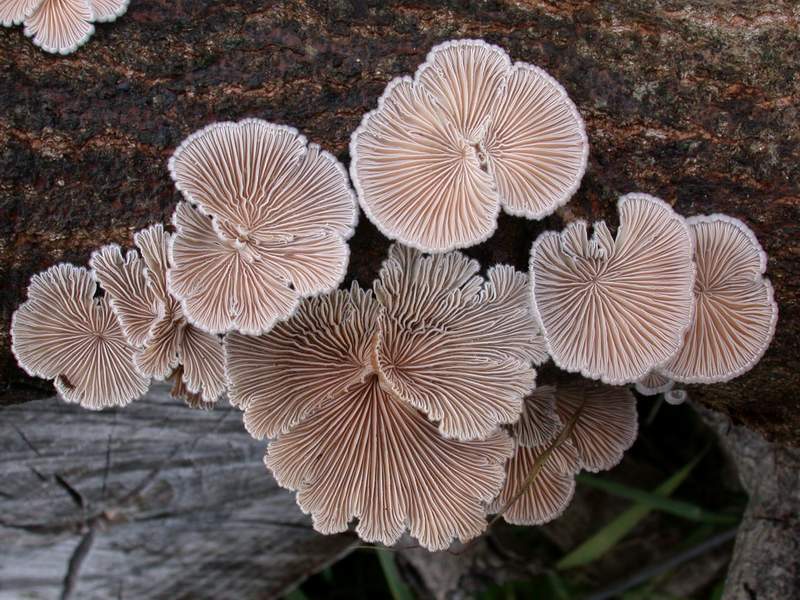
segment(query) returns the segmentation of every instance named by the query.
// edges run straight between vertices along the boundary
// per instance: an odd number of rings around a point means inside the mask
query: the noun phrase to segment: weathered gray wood
[[[345,553],[354,541],[349,536],[323,536],[312,531],[310,519],[301,513],[292,494],[279,488],[262,465],[263,443],[251,439],[242,428],[239,412],[223,401],[213,412],[193,410],[168,397],[165,387],[157,386],[150,394],[123,410],[94,413],[51,399],[0,409],[0,599],[71,597],[75,599],[142,598],[268,598],[278,596],[294,583]]]

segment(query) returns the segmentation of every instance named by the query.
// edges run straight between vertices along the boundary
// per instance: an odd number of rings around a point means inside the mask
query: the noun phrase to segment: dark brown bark
[[[503,216],[496,236],[468,252],[486,265],[506,261],[525,269],[530,244],[538,233],[574,217],[613,218],[615,199],[624,192],[643,191],[662,196],[684,214],[724,212],[747,221],[764,245],[781,312],[776,339],[758,367],[732,383],[692,389],[692,396],[779,441],[800,444],[799,274],[800,238],[800,133],[797,126],[799,91],[796,68],[800,60],[800,26],[796,2],[720,0],[716,2],[564,2],[300,1],[273,4],[259,0],[192,2],[185,0],[133,0],[129,12],[116,23],[101,25],[89,44],[68,58],[46,55],[24,38],[20,28],[0,30],[0,275],[0,394],[6,403],[51,393],[50,385],[24,377],[10,354],[8,332],[11,313],[23,299],[30,274],[63,260],[85,263],[92,248],[106,242],[130,243],[133,230],[168,218],[178,198],[165,169],[171,151],[187,134],[213,121],[255,116],[295,126],[346,162],[348,137],[392,77],[413,72],[433,44],[454,37],[483,37],[506,48],[513,58],[542,65],[563,83],[585,117],[592,148],[589,170],[577,195],[560,213],[539,223]],[[389,244],[364,219],[353,239],[350,275],[369,284]]]

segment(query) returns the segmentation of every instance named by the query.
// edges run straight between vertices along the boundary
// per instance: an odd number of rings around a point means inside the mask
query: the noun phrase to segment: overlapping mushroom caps
[[[20,366],[30,375],[54,380],[55,387],[64,400],[95,410],[112,406],[123,406],[146,392],[150,380],[136,371],[133,362],[134,349],[127,341],[106,297],[95,298],[96,284],[90,273],[85,269],[66,264],[60,264],[34,276],[28,289],[28,300],[19,307],[12,317],[12,350]]]
[[[49,53],[69,54],[86,42],[94,32],[93,22],[111,22],[126,12],[130,0],[0,0],[0,21],[5,26],[11,26],[23,23],[25,35],[33,38],[33,43]]]
[[[653,369],[644,376],[635,382],[635,389],[640,393],[647,396],[651,396],[664,393],[672,389],[674,385],[674,381],[661,373],[657,369]]]
[[[688,383],[712,383],[726,381],[738,376],[752,368],[765,352],[774,334],[778,313],[770,281],[763,276],[766,269],[766,255],[751,230],[739,220],[723,215],[691,217],[687,220],[694,240],[697,275],[694,287],[695,309],[691,325],[680,349],[661,369],[662,373],[676,381]]]
[[[595,223],[593,237],[588,239],[586,222],[572,222],[562,233],[546,232],[537,239],[532,248],[530,268],[534,308],[542,326],[549,353],[560,368],[612,384],[633,383],[676,353],[691,322],[693,302],[694,265],[692,261],[692,240],[686,222],[661,200],[644,194],[627,194],[618,203],[620,224],[615,238],[603,221]]]
[[[537,525],[556,519],[569,504],[575,489],[574,475],[581,469],[592,471],[607,470],[618,464],[624,453],[634,443],[638,429],[634,395],[625,388],[580,381],[574,383],[539,387],[526,398],[524,411],[519,422],[509,428],[515,443],[515,452],[507,467],[507,478],[502,491],[489,508],[489,512],[497,513],[506,508],[503,517],[508,522],[520,525]],[[541,464],[532,481],[528,482],[538,460]]]
[[[202,406],[215,402],[225,390],[224,364],[221,339],[215,335],[204,332],[186,322],[179,302],[168,293],[166,280],[168,265],[167,253],[170,236],[159,223],[136,233],[134,239],[141,255],[131,250],[124,257],[119,245],[108,245],[95,252],[90,262],[95,276],[103,288],[129,342],[137,348],[134,358],[135,365],[143,375],[159,379],[172,378],[175,384],[173,394],[182,397],[192,406]]]
[[[540,219],[568,201],[577,189],[586,167],[588,144],[582,118],[562,87],[550,76],[538,67],[520,62],[512,64],[507,54],[500,48],[478,40],[458,40],[434,47],[413,78],[396,78],[387,87],[376,110],[366,115],[351,138],[351,174],[364,212],[386,236],[425,251],[441,252],[470,246],[489,238],[496,226],[496,217],[501,206],[510,214]]]
[[[298,504],[312,515],[316,529],[327,534],[345,530],[353,517],[359,520],[356,532],[365,540],[393,544],[407,527],[423,546],[432,550],[447,548],[454,537],[466,541],[485,529],[485,507],[499,492],[504,481],[503,464],[513,451],[509,436],[496,426],[517,419],[523,397],[533,387],[532,357],[543,358],[541,341],[525,301],[526,277],[501,266],[489,272],[486,283],[476,275],[477,265],[459,254],[425,257],[413,250],[395,245],[383,267],[375,294],[357,288],[303,301],[294,316],[258,338],[230,332],[224,340],[231,402],[243,409],[246,428],[255,438],[272,438],[265,461],[281,485],[298,491]],[[480,432],[480,439],[463,440]],[[442,418],[440,427],[429,418]],[[522,339],[534,348],[522,348]]]
[[[169,162],[170,174],[188,202],[179,204],[172,219],[177,232],[170,246],[171,267],[168,274],[169,290],[180,299],[186,319],[206,331],[219,334],[233,329],[255,336],[269,330],[277,321],[291,316],[300,298],[334,290],[345,276],[349,255],[346,239],[352,234],[357,215],[355,201],[344,169],[336,159],[313,144],[308,145],[295,129],[250,118],[237,123],[215,123],[186,139]]]

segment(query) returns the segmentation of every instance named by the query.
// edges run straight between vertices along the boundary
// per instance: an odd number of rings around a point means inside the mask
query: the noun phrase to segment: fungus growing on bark
[[[617,387],[584,381],[557,386],[556,409],[561,421],[565,426],[572,422],[569,438],[577,450],[580,467],[593,472],[610,469],[619,463],[624,453],[635,441],[638,429],[635,398],[631,391],[625,387]]]
[[[172,219],[177,231],[170,246],[171,267],[168,274],[169,290],[180,300],[187,320],[210,333],[223,333],[233,328],[250,335],[259,335],[293,313],[300,298],[326,292],[336,288],[345,275],[349,254],[346,240],[352,233],[357,218],[355,200],[344,169],[334,157],[304,139],[296,130],[250,118],[237,123],[215,123],[193,134],[179,146],[169,163],[170,174],[188,202],[179,204]]]
[[[172,378],[174,382],[173,395],[182,398],[194,406],[203,406],[216,401],[225,389],[224,361],[221,341],[218,336],[204,332],[186,322],[180,304],[167,291],[166,278],[168,266],[167,252],[170,236],[159,223],[136,233],[133,239],[141,254],[130,250],[124,257],[118,245],[108,245],[95,252],[90,262],[95,276],[103,288],[129,342],[137,348],[133,359],[137,369],[144,375],[158,379]]]
[[[664,393],[672,389],[674,385],[674,381],[661,373],[657,369],[653,369],[635,383],[635,388],[641,395],[652,396]]]
[[[387,236],[424,251],[439,252],[471,246],[490,237],[496,226],[496,217],[501,206],[510,214],[540,219],[568,201],[577,189],[586,167],[588,147],[583,121],[562,86],[540,68],[521,62],[512,64],[504,50],[479,40],[458,40],[434,46],[412,80],[409,76],[390,81],[375,110],[367,114],[351,138],[351,175],[366,215]]]
[[[34,44],[51,53],[68,54],[74,51],[89,39],[94,32],[93,22],[109,22],[124,14],[128,6],[128,0],[0,0],[0,21],[5,26],[17,25],[23,22],[25,35],[32,38]]]
[[[727,381],[748,371],[758,362],[770,343],[774,334],[778,313],[770,281],[763,276],[766,269],[766,256],[752,231],[742,221],[723,215],[694,216],[687,219],[694,241],[694,258],[698,269],[694,287],[695,309],[691,326],[687,331],[681,349],[660,370],[667,376],[677,381],[688,383],[711,383]]]
[[[53,380],[59,395],[67,402],[78,403],[85,408],[96,410],[112,406],[123,406],[146,392],[150,380],[136,371],[133,362],[134,349],[127,341],[106,297],[95,298],[96,284],[90,273],[85,269],[66,264],[60,264],[34,276],[28,288],[28,300],[19,307],[11,319],[12,350],[20,366],[30,375]]]
[[[503,518],[510,523],[520,525],[539,525],[557,518],[571,501],[575,487],[574,475],[579,469],[579,461],[576,448],[568,438],[551,449],[545,459],[543,454],[548,451],[548,446],[556,440],[564,426],[556,411],[556,388],[552,386],[542,386],[533,391],[525,400],[524,409],[519,421],[509,428],[515,443],[514,456],[508,461],[506,469],[507,475],[503,489],[488,509],[489,514],[503,512]],[[528,481],[534,469],[538,469],[532,481]]]
[[[355,530],[364,541],[394,544],[406,528],[430,551],[447,548],[454,537],[465,541],[481,533],[486,526],[484,505],[499,493],[504,478],[503,465],[512,448],[510,438],[498,429],[482,440],[465,442],[445,438],[423,414],[383,387],[373,359],[380,334],[379,315],[382,309],[371,293],[363,291],[354,284],[350,291],[336,291],[326,296],[303,300],[296,314],[264,336],[250,337],[234,332],[227,335],[225,342],[231,401],[244,410],[247,429],[256,438],[271,437],[265,461],[280,485],[296,490],[299,507],[312,515],[315,529],[326,534],[344,531],[353,518],[360,520]]]
[[[603,221],[595,223],[593,237],[588,239],[586,222],[572,222],[562,233],[548,232],[541,234],[532,247],[530,269],[534,309],[540,321],[549,353],[560,368],[611,384],[633,383],[675,354],[691,321],[693,302],[694,265],[692,261],[692,243],[688,227],[682,218],[661,200],[644,194],[629,194],[621,197],[618,205],[620,224],[615,238]]]

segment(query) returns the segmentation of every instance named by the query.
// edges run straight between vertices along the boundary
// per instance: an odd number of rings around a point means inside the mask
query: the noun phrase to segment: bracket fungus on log
[[[53,380],[59,395],[67,402],[79,403],[82,407],[96,410],[112,406],[123,406],[145,393],[150,379],[137,372],[133,363],[134,348],[128,343],[106,297],[95,298],[97,286],[90,273],[85,269],[68,264],[59,264],[33,277],[28,289],[28,300],[19,307],[12,317],[12,350],[20,366],[31,375]]]
[[[511,439],[498,429],[484,440],[465,442],[445,438],[423,414],[384,389],[372,365],[380,308],[371,291],[363,291],[354,284],[350,291],[337,291],[327,296],[303,300],[297,313],[264,336],[252,337],[233,332],[226,336],[225,344],[232,402],[245,410],[245,424],[254,438],[271,437],[265,461],[280,485],[298,491],[297,502],[304,511],[312,514],[315,528],[324,533],[343,532],[354,517],[360,519],[356,531],[363,540],[393,545],[407,528],[428,550],[446,549],[454,537],[463,540],[473,538],[485,529],[484,505],[499,492],[504,479],[503,463],[511,453]]]
[[[65,55],[74,51],[86,42],[94,32],[93,22],[110,22],[125,13],[130,0],[0,0],[0,21],[5,27],[23,24],[25,36],[31,37],[34,44],[47,52]]]
[[[725,215],[716,214],[708,216],[695,216],[687,219],[694,242],[694,259],[697,266],[697,275],[694,287],[695,307],[691,325],[680,349],[660,370],[666,376],[683,383],[713,383],[727,381],[748,371],[759,361],[772,340],[777,322],[778,310],[770,281],[763,276],[766,269],[767,258],[753,232],[741,221]]]
[[[501,206],[511,214],[534,219],[542,218],[567,202],[579,186],[588,158],[588,142],[581,116],[561,85],[539,67],[520,62],[512,63],[504,50],[479,40],[457,40],[434,46],[413,79],[404,76],[389,83],[375,110],[365,115],[358,129],[351,135],[351,174],[363,210],[384,235],[426,252],[441,252],[471,246],[489,238],[495,230],[497,215]]]
[[[357,287],[302,301],[296,314],[259,338],[230,332],[224,342],[231,403],[243,409],[245,426],[255,438],[272,438],[265,461],[282,485],[297,490],[300,507],[312,514],[316,529],[328,533],[345,530],[351,518],[358,517],[357,533],[365,540],[393,544],[407,527],[426,549],[445,549],[454,538],[468,540],[485,529],[485,508],[503,486],[503,464],[512,452],[511,438],[497,426],[516,420],[521,410],[521,401],[534,385],[533,359],[544,360],[543,346],[526,301],[527,277],[504,266],[489,271],[486,282],[477,275],[478,264],[456,253],[424,257],[418,251],[394,245],[372,293]],[[431,420],[436,409],[449,425],[438,425]]]
[[[691,322],[695,268],[692,259],[692,242],[688,226],[665,202],[645,194],[628,194],[620,198],[618,205],[620,224],[615,238],[604,222],[595,223],[593,237],[588,239],[586,222],[578,221],[569,224],[562,233],[544,232],[532,245],[530,266],[533,305],[540,322],[549,353],[560,368],[615,385],[634,382],[676,353]]]
[[[137,348],[134,358],[135,367],[144,375],[158,379],[173,378],[175,382],[173,393],[193,405],[205,405],[215,402],[225,390],[224,360],[221,339],[217,336],[203,331],[186,322],[180,304],[167,290],[168,248],[170,236],[160,223],[136,233],[133,239],[142,256],[131,250],[124,257],[118,245],[108,245],[95,252],[89,262],[94,274],[104,290],[129,342]]]
[[[290,317],[301,298],[334,290],[344,278],[349,258],[347,240],[352,234],[357,219],[356,202],[343,167],[332,155],[309,143],[295,129],[252,118],[237,122],[214,123],[188,137],[170,158],[169,172],[188,203],[179,204],[172,220],[177,231],[170,246],[171,267],[168,273],[169,290],[180,300],[187,319],[205,331],[219,334],[233,329],[256,336],[269,330],[275,322]]]

